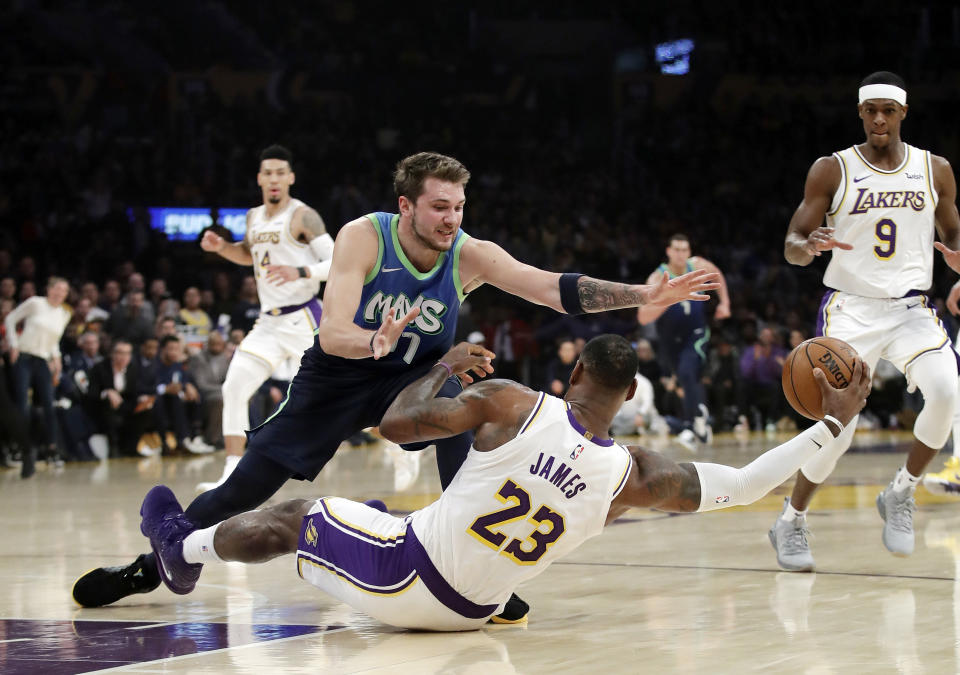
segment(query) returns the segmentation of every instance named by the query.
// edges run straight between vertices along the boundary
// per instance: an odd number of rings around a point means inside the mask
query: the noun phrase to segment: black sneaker
[[[142,554],[129,566],[103,567],[94,569],[86,573],[75,582],[72,592],[74,600],[83,607],[99,607],[111,604],[132,594],[151,592],[159,586],[161,581],[152,555]]]
[[[502,624],[520,624],[526,622],[529,611],[529,604],[513,593],[505,605],[504,610],[499,614],[491,617],[487,623]]]

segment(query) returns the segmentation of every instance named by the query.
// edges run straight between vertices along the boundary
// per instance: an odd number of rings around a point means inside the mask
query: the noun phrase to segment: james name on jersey
[[[447,311],[447,306],[439,300],[433,299],[425,299],[421,293],[412,304],[405,294],[401,293],[396,297],[378,290],[369,300],[364,308],[363,317],[365,322],[379,324],[390,309],[395,308],[397,317],[403,316],[415,307],[420,307],[420,313],[412,324],[423,334],[430,335],[442,332],[444,325],[440,319]]]
[[[536,462],[530,466],[529,470],[531,474],[545,479],[561,490],[566,498],[570,499],[588,487],[584,481],[576,482],[582,476],[577,472],[568,478],[574,468],[553,456],[540,452]],[[554,468],[555,460],[560,462],[558,467]]]

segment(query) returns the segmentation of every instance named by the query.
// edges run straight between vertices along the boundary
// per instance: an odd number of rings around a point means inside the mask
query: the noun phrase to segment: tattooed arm
[[[626,486],[611,505],[607,523],[611,522],[631,507],[646,507],[675,512],[693,512],[699,509],[701,501],[700,477],[692,463],[679,464],[657,452],[647,450],[637,446],[628,446],[634,460]]]
[[[608,523],[631,507],[654,507],[662,510],[685,512],[714,510],[752,503],[759,499],[791,477],[797,470],[819,454],[863,408],[870,390],[870,369],[857,357],[850,384],[843,389],[834,389],[818,369],[814,376],[820,390],[825,414],[840,422],[823,420],[783,443],[765,452],[740,469],[721,464],[701,462],[678,464],[660,454],[637,447],[630,448],[634,461],[626,485],[609,508]]]
[[[559,286],[561,274],[550,272],[519,262],[498,245],[488,241],[468,239],[461,249],[460,266],[461,283],[466,293],[486,283],[531,302],[550,307],[560,312],[565,312]],[[709,299],[705,292],[717,288],[717,274],[700,269],[670,280],[667,275],[649,284],[625,284],[581,276],[577,281],[577,296],[582,310],[589,313],[652,304],[665,306],[685,300],[703,301]]]

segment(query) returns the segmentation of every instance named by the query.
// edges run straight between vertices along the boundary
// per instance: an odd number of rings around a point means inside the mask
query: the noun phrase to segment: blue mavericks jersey
[[[679,303],[669,306],[656,322],[658,334],[661,340],[674,341],[683,341],[690,337],[695,331],[705,328],[707,324],[706,309],[706,302],[684,300]],[[662,264],[657,268],[660,274],[667,271],[672,279],[676,276],[668,270],[667,264]],[[686,272],[692,272],[695,268],[688,259]]]
[[[396,308],[396,318],[400,318],[414,307],[420,306],[420,315],[407,326],[391,354],[378,360],[366,359],[356,362],[368,367],[391,370],[438,359],[452,346],[460,305],[464,297],[459,271],[460,250],[469,236],[460,229],[450,250],[440,255],[433,269],[422,273],[406,258],[398,239],[399,214],[379,212],[366,215],[373,224],[379,239],[379,251],[376,263],[365,279],[360,303],[353,322],[363,329],[376,330],[391,308]]]

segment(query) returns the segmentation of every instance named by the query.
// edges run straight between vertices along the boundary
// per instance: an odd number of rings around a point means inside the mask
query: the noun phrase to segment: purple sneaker
[[[141,506],[141,531],[149,540],[157,561],[157,569],[164,584],[173,592],[179,594],[187,594],[193,590],[199,578],[203,564],[188,564],[183,557],[183,539],[197,528],[185,516],[181,507],[171,490],[167,486],[157,485],[148,492]]]

